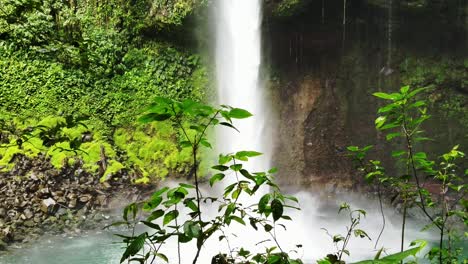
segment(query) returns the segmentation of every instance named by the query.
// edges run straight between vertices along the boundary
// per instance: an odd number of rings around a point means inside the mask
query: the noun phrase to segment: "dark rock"
[[[139,191],[130,185],[130,177],[118,177],[110,183],[101,184],[98,177],[87,172],[82,168],[83,164],[79,161],[68,167],[58,170],[53,167],[45,156],[40,155],[36,158],[32,159],[20,155],[15,158],[16,164],[10,172],[0,172],[0,222],[0,239],[7,244],[21,241],[28,242],[34,241],[37,237],[45,232],[53,234],[61,234],[65,229],[74,234],[79,234],[83,230],[102,227],[104,220],[106,224],[111,217],[102,214],[100,210],[108,206],[113,194],[123,195],[125,200],[131,200]]]
[[[0,240],[0,251],[5,251],[7,248],[8,244],[6,243],[1,239]]]

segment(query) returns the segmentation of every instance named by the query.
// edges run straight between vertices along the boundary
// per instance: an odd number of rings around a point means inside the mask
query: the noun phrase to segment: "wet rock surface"
[[[76,235],[85,230],[101,228],[111,221],[110,212],[116,211],[124,204],[140,199],[154,187],[150,186],[137,186],[131,184],[132,180],[128,173],[122,172],[114,176],[105,183],[101,183],[98,176],[85,171],[80,162],[65,167],[59,170],[53,167],[47,158],[43,156],[32,159],[22,156],[17,156],[15,166],[10,172],[0,172],[0,250],[6,250],[9,245],[16,243],[26,243],[35,240],[45,233],[54,234],[68,233]]]

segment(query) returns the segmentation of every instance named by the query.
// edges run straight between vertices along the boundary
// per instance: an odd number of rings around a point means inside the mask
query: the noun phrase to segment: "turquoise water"
[[[0,257],[0,264],[90,264],[110,264],[119,263],[119,257],[122,255],[121,244],[111,243],[117,239],[109,232],[93,232],[77,237],[49,237],[43,238],[34,244],[34,246],[14,249]]]
[[[352,201],[353,208],[364,208],[368,213],[367,217],[362,220],[362,227],[375,240],[360,239],[353,238],[350,245],[351,256],[346,258],[351,262],[371,258],[375,255],[377,250],[373,249],[376,237],[380,230],[381,225],[379,217],[379,211],[375,209],[376,202],[363,196],[359,199],[355,197],[337,198],[330,199],[330,203],[324,204],[324,198],[313,197],[307,192],[297,194],[302,206],[303,210],[291,212],[294,222],[287,224],[289,230],[278,233],[281,243],[285,248],[298,244],[302,244],[304,248],[295,256],[304,259],[307,264],[316,263],[311,260],[323,257],[334,250],[330,240],[321,228],[327,228],[332,234],[343,233],[348,222],[346,218],[337,214],[337,200]],[[118,244],[119,240],[113,233],[126,233],[121,230],[103,231],[99,230],[88,232],[76,237],[58,236],[51,236],[45,237],[31,245],[26,246],[22,248],[12,249],[6,254],[0,257],[0,264],[111,264],[120,262],[120,257],[123,253],[122,244]],[[387,249],[389,254],[399,252],[400,238],[401,216],[391,208],[386,208],[387,227],[379,247],[383,246]],[[425,239],[432,244],[437,242],[437,236],[432,232],[421,232],[420,230],[423,225],[410,219],[408,223],[406,244],[415,239]],[[218,240],[214,237],[207,244],[200,257],[200,264],[209,263],[213,252],[223,251],[228,252]],[[255,232],[243,229],[239,226],[233,226],[231,231],[239,235],[238,240],[240,246],[245,246],[248,241],[257,242],[262,240],[261,236]],[[190,243],[184,245],[182,249],[182,263],[190,263],[195,245]],[[171,248],[171,243],[167,243],[164,252],[171,259],[175,259],[176,248]],[[417,263],[427,263],[419,259]],[[209,213],[206,207],[205,212]],[[233,239],[233,243],[237,242]]]

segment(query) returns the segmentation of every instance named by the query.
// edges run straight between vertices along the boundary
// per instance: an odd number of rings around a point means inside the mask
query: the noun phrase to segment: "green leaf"
[[[280,219],[283,214],[283,205],[279,199],[274,199],[271,204],[272,213],[274,221],[276,221]]]
[[[161,196],[157,196],[153,198],[145,204],[144,203],[143,210],[148,211],[152,210],[159,206],[159,205],[162,201],[162,197]]]
[[[394,101],[400,98],[401,98],[400,94],[396,93],[389,94],[381,92],[377,92],[377,93],[372,94],[376,97],[388,100],[390,100]]]
[[[350,205],[346,203],[342,203],[340,206],[338,213],[339,213],[343,210],[350,210]]]
[[[258,230],[258,229],[257,225],[256,225],[258,221],[254,218],[250,217],[249,220],[251,226],[256,230]]]
[[[200,142],[200,144],[208,148],[212,149],[212,145],[205,139],[202,139]]]
[[[265,211],[266,207],[267,206],[271,196],[270,194],[265,194],[259,201],[258,205],[258,209],[259,213],[263,213]]]
[[[272,255],[268,256],[268,262],[266,263],[271,264],[275,264],[280,263],[281,259],[281,256],[274,254],[276,255]]]
[[[146,238],[147,234],[145,232],[134,239],[128,246],[123,254],[121,259],[120,262],[121,263],[123,262],[130,257],[135,255],[143,248]]]
[[[248,179],[252,180],[256,180],[255,179],[247,170],[243,169],[241,169],[240,172],[242,175]]]
[[[187,205],[185,206],[189,208],[194,212],[198,212],[198,206],[195,204],[194,199],[195,198],[188,198],[184,200],[184,205]]]
[[[177,210],[173,210],[169,212],[165,215],[164,214],[163,225],[166,225],[172,221],[176,218],[178,217],[179,213]]]
[[[386,116],[380,116],[375,120],[375,124],[377,128],[380,128],[385,124],[386,120]]]
[[[156,256],[161,259],[167,263],[169,263],[168,257],[165,255],[161,253],[155,253],[155,257]]]
[[[389,141],[396,137],[400,137],[401,135],[401,133],[399,132],[394,132],[396,133],[391,133],[386,135],[386,140]]]
[[[157,230],[161,230],[160,226],[159,225],[149,221],[142,221],[140,222],[147,226],[153,229]]]
[[[191,184],[181,183],[179,183],[180,186],[186,188],[191,189],[195,189],[195,186]]]
[[[355,237],[366,238],[368,238],[370,241],[370,238],[366,232],[360,229],[355,229],[354,232]]]
[[[215,165],[217,166],[213,166],[212,169],[220,171],[225,171],[229,169],[229,167],[222,165]]]
[[[132,203],[128,205],[124,208],[123,215],[123,219],[126,221],[128,221],[128,213],[131,212],[132,214],[132,219],[135,220],[137,212],[138,212],[138,208],[136,204],[134,203]]]
[[[164,121],[170,118],[172,115],[167,113],[163,114],[153,113],[149,113],[139,118],[138,121],[142,123],[149,123],[155,121]]]
[[[234,108],[230,110],[229,115],[230,118],[238,119],[242,119],[247,118],[253,116],[251,113],[246,110],[238,108]]]
[[[226,175],[222,173],[218,173],[216,174],[210,178],[210,185],[211,187],[217,182],[222,180],[225,176]]]
[[[235,221],[243,225],[246,225],[245,221],[241,218],[237,216],[231,216],[230,218]]]
[[[402,86],[400,90],[401,94],[407,94],[410,88],[409,86]]]
[[[241,190],[242,189],[237,189],[233,192],[232,192],[231,196],[233,199],[237,199],[239,197]]]
[[[349,146],[348,145],[347,150],[351,152],[355,152],[359,151],[359,147],[357,146]]]
[[[191,238],[196,238],[200,236],[201,229],[199,225],[196,223],[192,221],[187,221],[184,225],[184,231],[185,235]]]
[[[232,156],[230,155],[224,155],[220,154],[219,156],[218,163],[221,165],[223,165],[227,163],[232,160]]]
[[[414,243],[419,243],[419,245],[418,246],[395,254],[389,255],[381,259],[366,260],[354,263],[355,264],[391,264],[398,263],[410,256],[414,256],[419,252],[427,245],[427,241],[420,241],[422,240],[411,243],[414,245]]]
[[[242,164],[234,164],[229,167],[234,171],[238,171],[242,169]]]
[[[269,174],[274,174],[278,172],[278,169],[275,167],[274,167],[269,170],[268,171]]]
[[[181,141],[180,144],[180,146],[184,148],[191,147],[192,147],[192,143],[189,141]]]
[[[230,215],[234,212],[236,204],[232,203],[233,204],[229,204],[226,208],[225,213],[225,217],[229,219]]]
[[[237,131],[238,132],[240,132],[238,129],[231,124],[226,122],[220,122],[219,124],[223,126],[225,126],[233,129]]]
[[[240,151],[235,154],[236,158],[239,157],[254,157],[262,155],[262,153],[254,151]]]
[[[170,189],[170,188],[166,186],[167,187],[164,187],[154,193],[153,192],[152,198],[160,196],[164,193]]]
[[[416,89],[412,91],[408,94],[407,98],[411,98],[415,96],[417,94],[427,89],[428,88],[420,88]]]
[[[399,157],[407,153],[405,152],[407,151],[400,150],[402,151],[392,151],[392,157]]]
[[[157,219],[164,215],[164,211],[160,209],[158,210],[157,210],[151,213],[149,217],[148,215],[147,221],[152,221]]]
[[[399,105],[395,103],[391,103],[378,109],[378,113],[380,114],[382,113],[386,113],[392,111],[397,108],[399,107]]]

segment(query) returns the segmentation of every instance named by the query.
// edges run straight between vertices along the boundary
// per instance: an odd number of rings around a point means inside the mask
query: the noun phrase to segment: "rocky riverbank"
[[[78,162],[60,169],[55,169],[44,155],[34,159],[22,156],[17,156],[15,166],[10,172],[0,172],[0,250],[6,250],[9,245],[16,243],[26,243],[34,240],[46,233],[56,234],[61,233],[79,234],[83,231],[100,227],[111,221],[112,211],[117,211],[123,204],[143,198],[154,186],[136,186],[131,184],[131,175],[125,172],[113,176],[108,181],[101,183],[98,176],[87,172],[82,168],[82,164]]]

